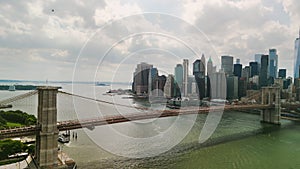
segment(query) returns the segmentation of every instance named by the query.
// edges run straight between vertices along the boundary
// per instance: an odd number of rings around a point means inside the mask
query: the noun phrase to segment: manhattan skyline
[[[77,69],[82,71],[76,72],[78,77],[73,80],[82,81],[92,81],[97,71],[105,72],[95,79],[108,82],[113,78],[105,74],[119,68],[124,77],[120,76],[118,81],[127,81],[132,78],[132,72],[137,62],[144,61],[162,67],[165,75],[173,72],[174,65],[184,58],[191,59],[200,58],[203,52],[207,59],[211,56],[214,63],[220,69],[221,60],[219,56],[228,55],[241,59],[241,64],[245,65],[254,59],[254,55],[259,53],[267,54],[269,49],[277,49],[278,59],[278,69],[287,68],[287,76],[294,76],[293,66],[286,65],[294,65],[294,43],[298,35],[300,15],[300,2],[295,0],[285,1],[281,0],[273,1],[269,0],[241,1],[222,1],[218,0],[208,1],[186,1],[174,2],[170,1],[136,1],[129,1],[125,2],[117,1],[97,1],[86,4],[82,1],[77,1],[68,6],[72,2],[45,2],[41,1],[13,2],[0,2],[1,15],[0,38],[0,54],[1,62],[0,75],[1,79],[38,80],[72,80],[74,72],[74,66],[79,62]],[[88,49],[78,60],[77,58],[88,39],[103,26],[127,16],[136,15],[146,13],[159,13],[178,18],[181,22],[171,22],[167,24],[168,19],[164,18],[162,24],[157,24],[160,18],[150,17],[142,17],[134,22],[126,22],[126,30],[148,27],[167,34],[170,30],[173,31],[184,24],[193,26],[202,32],[202,36],[209,40],[212,51],[199,50],[199,57],[181,49],[180,43],[160,37],[143,36],[129,39],[114,49],[114,53],[106,58],[100,68],[96,69],[105,51],[121,38],[113,35],[121,30],[117,27],[107,32],[100,38],[104,40],[87,44]],[[125,62],[120,68],[120,60],[141,49],[148,48],[164,49],[173,53],[160,50],[145,51],[138,53],[139,57],[132,56],[136,63]],[[172,60],[173,54],[182,58]],[[192,36],[193,32],[189,32],[188,36]],[[192,41],[188,45],[194,45]]]

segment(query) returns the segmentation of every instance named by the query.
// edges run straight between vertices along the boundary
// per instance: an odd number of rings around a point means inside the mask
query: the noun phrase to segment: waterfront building
[[[227,96],[226,98],[230,100],[234,99],[238,99],[238,85],[239,81],[237,80],[240,79],[236,76],[229,76],[226,78],[227,84]]]
[[[148,87],[148,92],[150,93],[154,88],[153,82],[155,78],[156,79],[158,76],[158,72],[157,68],[150,68],[149,72]]]
[[[250,78],[249,79],[249,85],[248,89],[253,90],[258,90],[259,88],[259,78],[261,78],[257,75],[254,76]]]
[[[188,73],[189,69],[187,68],[189,68],[189,64],[188,59],[184,59],[183,62],[183,85],[182,89],[181,93],[182,91],[182,96],[185,97],[187,96],[188,92],[188,79],[189,75]]]
[[[243,78],[243,77],[239,79],[238,88],[238,96],[239,98],[247,96],[246,95],[247,87],[247,83],[246,78]]]
[[[290,85],[291,87],[292,83],[292,77],[287,77],[289,78],[284,79],[283,85],[283,89],[288,89]]]
[[[276,78],[275,80],[274,78],[274,84],[278,85],[278,87],[279,85],[281,89],[283,89],[284,83],[284,79],[280,78]]]
[[[231,56],[221,56],[221,69],[223,69],[223,71],[224,71],[226,75],[232,75],[233,73],[233,57]]]
[[[300,66],[300,28],[299,30],[299,35],[298,39],[297,37],[295,41],[294,56],[295,54],[294,59],[294,76],[295,80],[297,78],[299,78]]]
[[[197,84],[196,83],[194,76],[190,75],[188,77],[187,89],[187,93],[186,97],[189,96],[194,92],[194,93],[197,91],[192,91],[193,89],[193,85]]]
[[[226,76],[224,72],[222,71],[218,72],[216,72],[211,75],[210,78],[210,85],[211,91],[210,93],[211,99],[225,99],[226,97],[227,87],[226,80]]]
[[[262,55],[261,60],[261,64],[260,77],[259,81],[260,83],[260,87],[268,86],[268,80],[269,76],[268,74],[269,66],[268,68],[269,60],[269,56],[267,55]]]
[[[154,87],[154,89],[152,89],[156,92],[152,92],[152,95],[155,96],[163,96],[165,83],[166,83],[166,79],[167,79],[165,75],[160,75],[162,76],[158,76],[153,80],[153,84],[152,84]]]
[[[195,76],[189,76],[188,81],[188,94],[189,96],[194,95],[192,96],[197,96],[198,90],[197,82],[196,81],[194,77]]]
[[[132,90],[135,94],[140,95],[146,95],[148,94],[149,86],[148,88],[149,82],[149,73],[151,68],[153,68],[153,65],[148,64],[144,62],[138,64],[133,75],[133,81]]]
[[[205,78],[205,82],[206,86],[205,84],[205,90],[206,96],[204,97],[210,97],[210,92],[211,88],[210,83],[210,78],[211,77],[207,76]]]
[[[268,69],[269,73],[269,76],[273,78],[273,79],[276,78],[277,78],[278,60],[277,50],[275,49],[269,49],[269,71]]]
[[[176,84],[175,93],[176,96],[179,97],[181,96],[181,93],[183,90],[182,91],[183,87],[182,89],[183,83],[183,68],[182,64],[177,64],[175,68],[174,75],[174,79]]]
[[[148,92],[148,96],[150,96],[159,97],[164,96],[164,87],[166,82],[166,78],[167,79],[165,75],[160,76],[159,77],[158,72],[153,74],[153,76],[151,79],[151,71],[153,68],[149,70],[149,83],[148,88],[149,88]],[[155,72],[155,68],[153,71]]]
[[[296,101],[300,101],[300,78],[295,78],[294,81],[295,88],[296,94]]]
[[[164,88],[164,96],[167,98],[171,98],[175,97],[175,91],[174,93],[175,89],[174,88],[175,84],[174,81],[175,83],[174,76],[170,74],[169,74],[166,80],[166,82]]]

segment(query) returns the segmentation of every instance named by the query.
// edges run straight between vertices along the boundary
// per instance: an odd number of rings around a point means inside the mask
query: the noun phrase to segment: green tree
[[[7,121],[3,118],[0,116],[0,130],[7,128]]]
[[[36,124],[37,119],[36,118],[34,115],[30,115],[26,113],[19,110],[15,110],[17,111],[0,111],[0,117],[8,122],[18,123],[24,125],[31,125]],[[1,122],[0,120],[0,124],[1,126]],[[6,125],[6,122],[5,123]]]
[[[24,148],[28,146],[25,146],[22,142],[13,140],[2,140],[4,141],[0,141],[0,160],[7,159],[9,155],[12,155],[17,153],[24,152]]]
[[[27,145],[27,150],[28,154],[29,154],[33,155],[35,151],[35,145],[29,145],[28,147]]]

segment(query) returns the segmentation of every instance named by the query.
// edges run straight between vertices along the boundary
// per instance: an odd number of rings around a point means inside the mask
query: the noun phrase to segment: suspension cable
[[[143,110],[151,110],[145,107],[138,107],[126,105],[118,103],[115,103],[111,102],[98,99],[88,97],[84,96],[71,93],[60,91],[59,92],[59,93],[68,95],[78,97],[84,99],[93,101],[107,104],[120,106],[122,107],[133,108]]]
[[[36,90],[29,92],[15,96],[4,100],[0,101],[0,105],[3,105],[8,104],[14,102],[18,100],[20,100],[24,98],[32,96],[36,94],[37,94],[38,91]]]

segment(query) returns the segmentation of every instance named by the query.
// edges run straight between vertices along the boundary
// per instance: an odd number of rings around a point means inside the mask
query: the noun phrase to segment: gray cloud
[[[255,53],[267,53],[269,48],[277,48],[279,53],[279,67],[292,64],[294,52],[294,43],[300,23],[300,1],[294,0],[279,0],[227,1],[217,0],[197,1],[183,0],[179,2],[167,1],[133,1],[121,2],[117,0],[109,1],[91,1],[87,2],[77,0],[75,1],[0,1],[0,23],[0,54],[1,64],[0,78],[13,79],[30,79],[37,80],[47,78],[51,80],[71,80],[76,59],[85,43],[88,43],[83,49],[77,64],[78,80],[89,80],[94,78],[94,74],[98,69],[107,74],[117,68],[122,60],[134,52],[152,64],[159,66],[171,73],[176,63],[181,63],[180,59],[171,60],[171,53],[182,57],[191,58],[190,62],[199,57],[192,54],[182,42],[196,50],[199,55],[205,53],[207,57],[212,56],[214,63],[219,64],[219,56],[229,54],[241,59],[244,65],[253,59]],[[151,35],[131,37],[114,47],[104,61],[100,70],[97,66],[106,51],[115,43],[121,39],[134,33],[146,32],[156,32],[177,38],[182,41],[180,42],[175,39]],[[139,60],[135,62],[121,62],[125,65],[119,68],[126,74],[123,80],[129,79],[134,71],[135,65]],[[176,17],[155,14],[151,15],[138,15],[118,20],[123,17],[143,12],[156,12],[167,13]],[[159,52],[155,50],[145,50],[141,52],[136,51],[151,48],[163,49]],[[292,74],[292,67],[288,66],[288,74]],[[196,27],[204,33],[200,34]],[[109,75],[102,78],[110,79]]]

